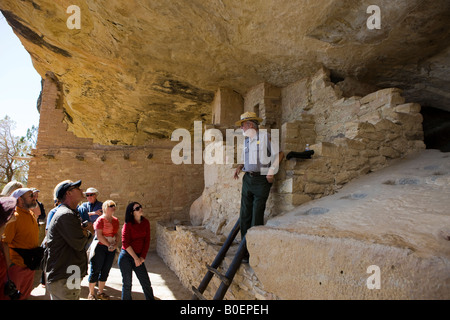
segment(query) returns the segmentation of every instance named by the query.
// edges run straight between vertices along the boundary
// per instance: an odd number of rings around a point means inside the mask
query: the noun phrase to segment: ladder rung
[[[206,300],[206,299],[203,295],[196,287],[192,286],[192,290],[196,297],[201,300]]]
[[[216,275],[221,279],[221,283],[213,299],[216,300],[222,300],[227,290],[231,283],[238,268],[241,263],[245,247],[245,237],[242,239],[237,252],[226,274],[226,275],[221,274],[217,269],[225,257],[226,254],[232,244],[240,229],[240,219],[238,219],[223,245],[211,265],[206,264],[208,271],[202,280],[198,288],[192,286],[193,293],[192,300],[200,299],[202,300],[206,300],[202,293],[205,291],[213,276]]]
[[[230,284],[230,281],[226,276],[221,273],[216,269],[208,265],[206,265],[207,269],[212,272],[219,277],[222,282],[227,286],[231,285]]]

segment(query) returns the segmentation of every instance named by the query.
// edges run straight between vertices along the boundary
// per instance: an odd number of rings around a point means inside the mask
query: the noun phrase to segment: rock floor
[[[156,299],[163,300],[189,300],[193,294],[183,286],[173,271],[166,266],[161,258],[157,255],[156,251],[150,251],[145,262],[149,275],[154,293]],[[109,275],[104,292],[109,295],[111,300],[121,300],[122,278],[120,270],[116,262],[112,268]],[[36,272],[34,288],[28,300],[50,300],[49,294],[47,293],[45,288],[40,285],[41,270]],[[133,272],[133,281],[132,294],[133,300],[145,300],[143,291],[135,274]],[[89,292],[88,285],[88,276],[85,276],[81,283],[81,291],[80,300],[86,300]]]

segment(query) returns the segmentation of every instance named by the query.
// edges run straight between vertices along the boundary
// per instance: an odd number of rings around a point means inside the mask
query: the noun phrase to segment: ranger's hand
[[[243,167],[243,165],[238,165],[234,173],[234,179],[239,179],[239,175],[241,171],[241,170]]]

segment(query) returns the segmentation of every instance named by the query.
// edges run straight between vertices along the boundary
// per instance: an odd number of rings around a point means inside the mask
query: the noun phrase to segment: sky
[[[31,57],[22,45],[18,37],[15,35],[3,16],[0,11],[0,119],[3,119],[7,115],[16,122],[16,127],[12,134],[19,136],[25,136],[28,128],[39,125],[39,114],[36,107],[36,103],[41,90],[41,77],[34,68],[32,64]]]

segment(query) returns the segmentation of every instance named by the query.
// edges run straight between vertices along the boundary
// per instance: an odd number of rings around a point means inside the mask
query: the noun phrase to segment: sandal
[[[89,293],[87,300],[97,300],[95,296],[96,295],[93,295]]]
[[[107,294],[103,293],[101,293],[97,295],[97,298],[100,300],[110,300],[110,298]]]

